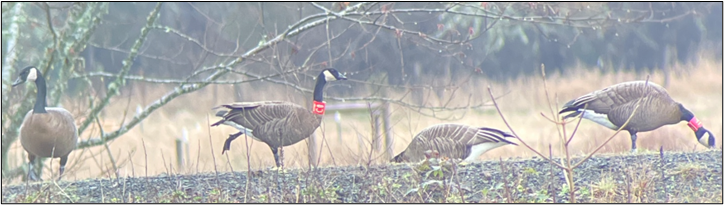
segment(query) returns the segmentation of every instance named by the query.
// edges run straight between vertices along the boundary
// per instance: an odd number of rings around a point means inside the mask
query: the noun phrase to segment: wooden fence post
[[[380,109],[382,104],[374,102],[376,103],[353,103],[331,104],[327,105],[326,110],[328,112],[335,111],[335,122],[337,129],[337,138],[339,142],[343,141],[341,111],[367,112],[371,112],[372,128],[372,136],[366,136],[367,133],[357,134],[358,144],[359,151],[365,151],[365,145],[370,144],[371,145],[370,149],[379,151],[381,146],[385,145],[385,151],[390,152],[390,148],[391,140],[392,135],[387,133],[391,132],[389,118],[385,115],[389,115],[389,111],[385,111],[384,109]],[[371,139],[373,141],[366,142],[364,138]],[[383,126],[385,131],[381,131]]]
[[[373,137],[372,141],[374,145],[374,149],[375,151],[379,151],[381,146],[382,146],[382,139],[381,124],[382,124],[380,115],[381,113],[378,106],[372,109],[372,119],[374,124],[373,129]]]
[[[384,146],[385,144],[385,151],[388,155],[388,159],[391,159],[394,155],[393,150],[394,140],[391,125],[391,112],[389,103],[385,102],[381,107],[382,107],[382,113],[383,121],[384,133],[385,141]]]
[[[178,170],[182,170],[184,166],[184,159],[183,148],[183,144],[182,139],[178,138],[177,137],[175,141],[176,149],[176,153]]]
[[[337,131],[337,134],[338,142],[342,142],[342,130],[341,115],[339,111],[335,111],[335,119]]]

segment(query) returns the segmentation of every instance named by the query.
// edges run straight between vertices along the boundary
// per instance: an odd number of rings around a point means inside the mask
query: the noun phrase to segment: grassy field
[[[223,103],[233,102],[235,94],[230,85],[213,85],[194,93],[179,97],[148,117],[143,123],[104,147],[73,151],[65,177],[66,181],[113,176],[152,176],[164,173],[175,173],[186,174],[218,171],[223,172],[266,168],[274,165],[273,157],[268,147],[264,144],[242,136],[234,141],[229,155],[220,155],[224,140],[237,130],[230,127],[207,127],[216,120],[211,108]],[[489,101],[487,90],[489,85],[496,94],[509,93],[498,100],[502,110],[510,124],[521,138],[538,150],[546,150],[552,143],[554,155],[560,156],[560,138],[555,126],[543,117],[541,113],[551,116],[546,100],[542,78],[538,75],[500,83],[478,79],[456,84],[462,87],[452,96],[448,91],[442,99],[432,97],[426,102],[432,106],[440,106],[452,98],[451,106],[466,105],[469,95],[475,104]],[[671,96],[692,111],[716,137],[717,148],[722,146],[722,62],[701,58],[696,65],[675,65],[671,67],[671,77],[667,88]],[[342,113],[342,139],[338,136],[333,112],[328,112],[317,134],[318,139],[315,144],[320,152],[319,165],[324,166],[362,165],[367,164],[376,165],[388,163],[389,156],[380,149],[370,154],[372,137],[369,113]],[[394,141],[392,145],[395,154],[403,150],[417,132],[431,125],[441,123],[459,123],[477,126],[485,126],[508,130],[493,107],[436,114],[460,119],[446,120],[423,116],[412,110],[392,105],[392,116]],[[569,100],[592,91],[621,82],[645,79],[648,74],[651,82],[663,84],[664,76],[661,72],[645,73],[603,73],[581,69],[571,69],[565,74],[548,76],[547,83],[551,96],[558,107]],[[124,120],[130,120],[136,110],[136,105],[146,105],[169,91],[169,87],[150,85],[137,86],[111,101],[111,105],[104,110],[101,116],[103,130],[116,130]],[[654,131],[639,134],[638,145],[641,150],[658,150],[660,146],[667,151],[700,151],[706,148],[698,144],[692,131],[683,122],[675,125],[666,126]],[[572,155],[581,155],[594,148],[615,132],[589,121],[583,121],[571,146]],[[287,100],[304,105],[312,97],[281,86],[270,86],[263,90],[254,89],[249,85],[241,85],[243,89],[254,93],[254,100]],[[308,141],[284,148],[286,167],[308,167]],[[535,154],[522,146],[505,146],[486,153],[481,159],[493,159],[513,157],[531,158]],[[599,152],[603,155],[626,153],[630,148],[630,138],[625,131],[616,137]],[[187,132],[189,149],[187,165],[182,169],[176,168],[175,140],[183,136]],[[27,158],[19,143],[14,143],[10,165],[17,166]],[[88,107],[69,98],[64,100],[64,106],[77,114]],[[58,161],[46,160],[47,165],[43,178],[48,178],[57,171]],[[99,129],[95,127],[83,134],[82,139],[98,136]],[[568,125],[568,131],[572,130],[574,125]],[[328,104],[339,103],[328,100]]]

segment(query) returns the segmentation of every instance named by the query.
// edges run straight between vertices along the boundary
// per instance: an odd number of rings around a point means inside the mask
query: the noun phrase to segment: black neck
[[[42,76],[40,72],[36,71],[37,78],[36,78],[35,82],[37,90],[36,101],[34,106],[33,113],[47,113],[46,108],[45,110],[46,104],[46,83],[43,76]]]
[[[323,90],[326,83],[325,75],[322,73],[321,72],[317,78],[317,79],[313,95],[313,100],[319,102],[323,102]]]
[[[679,106],[681,114],[681,118],[680,120],[689,122],[694,116],[692,112],[687,109],[682,106],[684,105],[679,104]]]

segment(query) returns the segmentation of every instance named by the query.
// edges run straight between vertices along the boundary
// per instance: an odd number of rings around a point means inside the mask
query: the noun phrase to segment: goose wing
[[[661,98],[670,99],[665,89],[662,87],[652,82],[648,82],[648,86],[645,81],[634,81],[632,82],[621,83],[603,89],[592,92],[577,98],[566,103],[563,108],[559,113],[574,111],[577,111],[584,108],[600,114],[609,114],[611,110],[619,106],[622,106],[634,101],[634,102],[647,95],[654,96]],[[580,113],[576,112],[565,117],[565,118],[577,116]]]

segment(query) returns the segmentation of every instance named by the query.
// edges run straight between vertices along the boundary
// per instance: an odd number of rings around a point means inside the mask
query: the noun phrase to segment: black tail
[[[226,115],[227,111],[225,110],[220,110],[222,111],[218,111],[215,115],[215,116],[219,117],[223,117],[222,118]],[[213,126],[217,126],[224,123],[226,120],[227,119],[222,119],[210,125],[213,127]]]
[[[563,117],[563,119],[565,119],[573,117],[577,117],[581,112],[578,110],[581,109],[585,106],[585,104],[581,105],[575,106],[573,104],[575,100],[571,100],[563,106],[563,108],[560,112],[559,110],[559,114],[562,114],[568,112],[574,112]]]
[[[217,126],[223,124],[225,121],[225,119],[221,119],[223,120],[220,120],[212,124],[211,123],[211,127]]]
[[[402,163],[404,160],[402,156],[405,153],[403,152],[399,154],[389,161],[391,162]]]
[[[503,141],[503,142],[517,146],[519,144],[510,141],[504,138],[517,138],[511,133],[500,130],[492,128],[483,127],[479,127],[478,129],[490,132],[498,133],[497,134],[491,135],[486,135],[493,138],[498,141]]]

